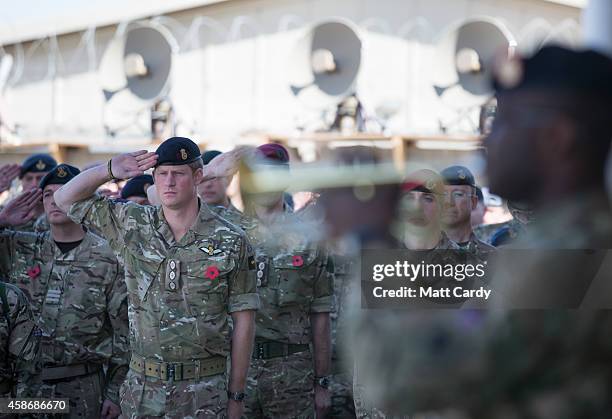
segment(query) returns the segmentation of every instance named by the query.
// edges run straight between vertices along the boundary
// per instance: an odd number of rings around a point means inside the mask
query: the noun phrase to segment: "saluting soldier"
[[[31,303],[35,318],[42,334],[40,355],[42,384],[36,396],[48,398],[70,398],[70,417],[117,417],[119,413],[119,388],[125,377],[129,355],[126,290],[122,269],[107,242],[72,221],[55,203],[54,192],[77,175],[80,171],[75,167],[61,163],[53,169],[40,181],[40,188],[26,192],[6,206],[0,213],[0,271],[25,292]],[[41,189],[45,214],[50,224],[50,230],[42,233],[15,232],[4,228],[22,224],[32,217],[41,198]]]
[[[143,151],[115,156],[104,166],[94,167],[82,173],[56,193],[58,203],[74,221],[94,227],[109,240],[112,248],[121,253],[125,261],[125,279],[128,289],[132,356],[129,373],[121,391],[121,405],[124,416],[216,417],[226,412],[231,419],[242,415],[246,376],[253,342],[255,310],[259,308],[259,298],[256,292],[255,272],[249,268],[254,262],[244,235],[239,229],[214,214],[197,196],[197,186],[202,179],[202,161],[199,147],[188,138],[174,137],[162,143],[154,154]],[[117,202],[95,194],[97,188],[110,179],[135,177],[154,167],[153,177],[162,203],[159,207],[143,206],[130,202]],[[226,363],[231,355],[231,365],[228,382]],[[234,321],[231,333],[228,312]]]
[[[242,228],[248,236],[257,256],[257,285],[263,306],[258,312],[255,345],[248,382],[247,416],[255,418],[306,418],[325,417],[330,408],[331,362],[330,314],[333,308],[333,267],[327,251],[310,237],[310,233],[320,227],[320,220],[311,220],[308,210],[296,214],[286,202],[282,191],[261,193],[245,193],[245,214],[233,209],[215,208],[221,215]],[[277,170],[279,176],[285,176],[289,168],[289,154],[283,146],[276,144],[265,144],[251,151],[251,165],[254,170]],[[209,170],[214,171],[215,160],[210,163]]]
[[[17,176],[19,177],[22,191],[28,191],[37,187],[44,176],[57,165],[56,159],[47,154],[42,153],[31,155],[24,160],[18,170],[11,165],[0,170],[3,174],[4,181],[0,181],[0,193],[5,189],[10,188],[10,182]],[[35,231],[40,232],[49,230],[49,224],[46,219],[42,202],[41,200],[36,207],[34,217],[30,220],[22,225],[13,227],[14,230],[21,231]]]

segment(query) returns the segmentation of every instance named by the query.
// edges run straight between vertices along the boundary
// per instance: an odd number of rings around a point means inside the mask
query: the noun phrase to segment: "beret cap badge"
[[[180,153],[182,160],[187,160],[188,156],[188,155],[185,149],[183,148],[181,148],[180,151]]]
[[[57,175],[59,178],[63,178],[67,176],[67,173],[63,167],[59,167],[57,170]]]
[[[37,167],[35,168],[42,171],[46,168],[46,164],[41,160],[38,160],[35,167]]]

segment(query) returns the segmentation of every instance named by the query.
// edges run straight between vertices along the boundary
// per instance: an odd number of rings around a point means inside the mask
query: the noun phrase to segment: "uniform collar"
[[[206,204],[205,204],[198,198],[199,211],[194,224],[189,229],[179,242],[177,243],[170,227],[165,217],[161,206],[157,206],[157,218],[156,228],[169,246],[176,244],[186,245],[196,240],[198,232],[205,231],[206,227],[215,216]]]

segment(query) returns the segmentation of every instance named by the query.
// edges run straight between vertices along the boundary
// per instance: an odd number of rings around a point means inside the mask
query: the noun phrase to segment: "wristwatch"
[[[246,393],[241,391],[237,392],[235,392],[227,391],[227,395],[229,399],[235,401],[239,402],[243,402],[246,397]]]
[[[329,376],[323,376],[319,377],[315,377],[315,385],[317,385],[322,388],[327,389],[329,389],[331,382],[331,380]]]

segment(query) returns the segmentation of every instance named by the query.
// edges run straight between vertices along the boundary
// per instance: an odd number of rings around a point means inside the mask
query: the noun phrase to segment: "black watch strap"
[[[239,402],[243,402],[246,397],[246,393],[241,391],[237,392],[235,392],[227,391],[227,393],[228,399],[233,400]]]
[[[316,385],[325,389],[329,389],[329,388],[331,384],[331,377],[329,376],[322,376],[318,377],[315,377],[315,385]]]

